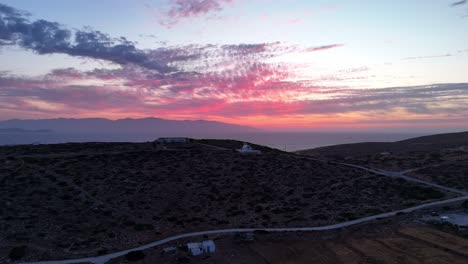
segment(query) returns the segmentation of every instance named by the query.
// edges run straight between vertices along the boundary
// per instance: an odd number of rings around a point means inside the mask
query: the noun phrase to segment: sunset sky
[[[328,130],[409,131],[443,131],[468,130],[468,2],[452,0],[337,0],[321,1],[301,0],[86,0],[74,1],[52,0],[0,0],[0,120],[19,118],[23,119],[104,117],[109,119],[152,117],[172,119],[204,119],[252,126],[266,129],[296,131]]]

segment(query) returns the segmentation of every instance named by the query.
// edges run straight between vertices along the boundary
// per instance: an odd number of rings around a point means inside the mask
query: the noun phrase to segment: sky
[[[98,0],[63,1],[59,0],[0,0],[0,120],[14,119],[73,118],[103,117],[111,119],[153,117],[182,120],[204,119],[251,126],[278,131],[355,131],[443,132],[468,130],[468,2],[452,0],[321,0]]]

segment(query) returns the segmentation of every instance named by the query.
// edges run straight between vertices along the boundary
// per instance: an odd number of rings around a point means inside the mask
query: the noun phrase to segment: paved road
[[[162,245],[166,243],[184,238],[206,235],[225,234],[231,233],[250,232],[258,231],[279,232],[317,231],[320,231],[338,229],[375,220],[394,216],[398,213],[402,212],[407,213],[422,209],[440,206],[446,204],[468,200],[468,196],[464,196],[441,201],[424,204],[409,208],[380,214],[340,223],[326,226],[310,227],[277,228],[242,228],[228,229],[212,230],[188,233],[174,236],[157,241],[134,248],[96,257],[76,259],[52,261],[28,262],[22,264],[61,264],[84,263],[104,264],[112,259],[123,256],[132,251],[143,250],[157,246]]]

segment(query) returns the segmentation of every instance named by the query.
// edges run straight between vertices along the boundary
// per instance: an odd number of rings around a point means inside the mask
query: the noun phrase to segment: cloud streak
[[[330,44],[332,45],[327,45],[315,47],[311,47],[304,50],[306,52],[314,52],[326,50],[342,47],[345,45],[343,44]]]
[[[463,5],[467,3],[467,0],[463,0],[455,2],[454,2],[450,5],[452,6],[456,6]]]
[[[441,58],[450,57],[453,55],[449,54],[444,54],[442,55],[425,56],[408,57],[401,59],[404,60],[411,60],[428,59]]]

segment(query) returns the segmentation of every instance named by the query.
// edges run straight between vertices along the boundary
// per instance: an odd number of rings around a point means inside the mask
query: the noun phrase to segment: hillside
[[[406,153],[411,152],[428,152],[448,148],[453,148],[463,146],[468,146],[468,132],[461,132],[459,133],[452,133],[433,135],[420,137],[394,142],[369,142],[345,144],[323,147],[308,150],[296,151],[300,154],[325,157],[328,156],[344,157],[349,156],[357,157],[369,155],[379,154],[383,152]]]
[[[408,207],[431,200],[443,198],[447,194],[398,179],[383,177],[357,170],[316,161],[263,147],[262,155],[243,155],[231,149],[240,146],[242,142],[205,140],[198,143],[168,145],[154,149],[151,143],[95,143],[0,147],[0,199],[3,203],[0,212],[1,229],[0,256],[6,256],[13,246],[24,245],[29,249],[23,260],[45,260],[97,255],[128,248],[172,235],[193,231],[235,227],[289,227],[326,225]]]
[[[300,151],[298,153],[332,161],[339,161],[387,170],[404,172],[408,176],[463,190],[468,190],[468,132],[461,132],[426,136],[390,143],[383,143],[377,142],[349,144],[332,146]]]

